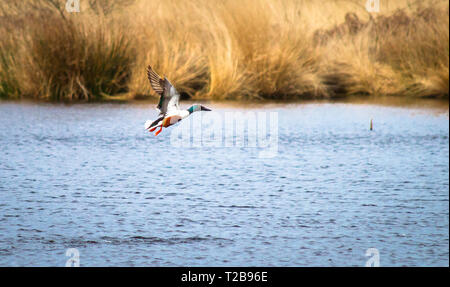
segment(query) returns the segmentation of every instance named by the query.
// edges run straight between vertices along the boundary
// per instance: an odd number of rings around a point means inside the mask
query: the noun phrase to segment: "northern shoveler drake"
[[[161,132],[163,127],[166,128],[177,123],[183,119],[186,118],[194,112],[201,111],[211,111],[210,109],[196,103],[184,111],[179,108],[179,101],[180,95],[167,78],[162,79],[159,75],[152,70],[151,66],[148,66],[147,71],[147,75],[153,90],[160,95],[160,100],[157,109],[159,109],[160,113],[157,119],[153,121],[147,120],[145,124],[145,129],[149,130],[149,132],[152,132],[159,128],[154,135],[157,136]]]

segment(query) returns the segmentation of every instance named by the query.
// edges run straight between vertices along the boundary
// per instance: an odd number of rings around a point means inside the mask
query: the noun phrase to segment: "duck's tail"
[[[148,120],[146,121],[144,126],[146,130],[150,128],[152,123],[152,121],[150,120]]]

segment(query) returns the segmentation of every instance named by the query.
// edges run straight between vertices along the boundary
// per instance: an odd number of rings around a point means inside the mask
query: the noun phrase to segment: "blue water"
[[[278,111],[278,154],[272,158],[260,158],[254,147],[174,147],[170,140],[170,129],[164,131],[157,137],[145,132],[143,126],[145,120],[157,117],[152,105],[120,104],[94,104],[66,105],[0,103],[0,266],[64,266],[69,258],[64,254],[68,248],[78,248],[80,266],[364,266],[369,257],[364,256],[368,247],[379,250],[380,266],[449,266],[449,111],[347,104],[303,104],[262,108],[247,111]],[[209,104],[219,114],[240,109]],[[369,132],[369,120],[374,118],[374,130]]]

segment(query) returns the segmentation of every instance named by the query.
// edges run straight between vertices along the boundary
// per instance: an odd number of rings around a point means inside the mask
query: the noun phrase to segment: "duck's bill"
[[[210,111],[212,110],[203,106],[201,106],[201,111]]]

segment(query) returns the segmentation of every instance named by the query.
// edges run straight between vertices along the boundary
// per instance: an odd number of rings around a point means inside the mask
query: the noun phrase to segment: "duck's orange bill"
[[[162,125],[159,130],[155,133],[155,136],[159,135],[159,134],[162,130]]]

